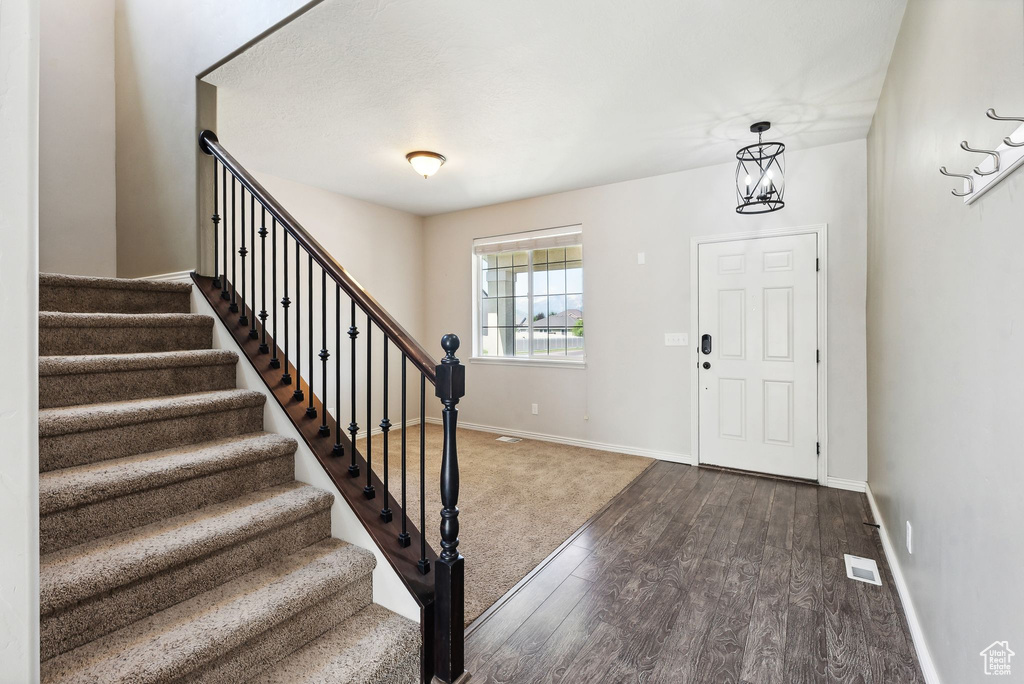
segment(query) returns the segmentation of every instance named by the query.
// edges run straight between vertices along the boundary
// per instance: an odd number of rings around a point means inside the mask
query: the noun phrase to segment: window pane
[[[485,254],[480,256],[481,262],[481,268],[484,269],[495,268],[497,265],[497,254]]]
[[[533,263],[536,264],[547,263],[547,250],[533,250]]]
[[[530,314],[529,309],[529,301],[527,297],[517,297],[515,300],[515,324],[518,326],[527,326],[529,322],[529,318]]]
[[[546,319],[548,314],[547,307],[548,304],[547,297],[533,297],[533,313],[534,327],[537,328],[539,326],[546,325]]]
[[[513,299],[510,297],[497,298],[497,324],[501,326],[511,326],[515,323],[514,319]]]
[[[563,264],[549,264],[548,269],[548,294],[564,294],[566,291],[566,272]]]
[[[492,326],[497,325],[497,300],[492,298],[482,300],[481,306],[480,326]]]
[[[566,248],[566,261],[581,260],[582,258],[582,246],[575,246]]]
[[[552,319],[548,324],[554,327],[566,327],[567,325],[565,318],[566,298],[564,295],[553,295],[548,297],[548,317]]]
[[[529,278],[528,267],[523,266],[514,268],[514,288],[516,296],[528,296]]]
[[[529,329],[525,327],[517,327],[514,332],[515,342],[515,356],[529,356],[530,352],[530,346]]]
[[[512,296],[513,280],[512,268],[499,268],[496,273],[497,287],[491,296]]]
[[[578,311],[580,316],[582,316],[583,304],[583,295],[566,295],[566,311]]]
[[[555,249],[548,249],[548,262],[560,262],[565,261],[565,256],[566,250],[563,248],[559,248]]]
[[[497,329],[498,346],[499,352],[495,355],[506,356],[512,356],[514,352],[515,339],[514,334],[514,328],[510,327],[501,327]]]
[[[513,265],[518,266],[526,266],[528,262],[528,252],[523,251],[513,253]]]
[[[492,296],[495,291],[495,284],[497,276],[496,271],[491,269],[482,271],[481,285],[482,293],[484,297]]]
[[[547,269],[547,265],[543,264],[539,265],[535,264],[533,274],[533,293],[535,296],[542,295],[546,295],[548,292]]]
[[[504,253],[500,253],[497,255],[499,267],[512,267],[512,252],[506,252]]]
[[[566,329],[562,328],[551,328],[548,333],[549,347],[549,356],[564,356],[566,353]]]
[[[582,262],[576,261],[566,263],[566,281],[565,292],[570,293],[582,293],[583,289],[583,277]]]
[[[481,328],[480,349],[480,354],[486,356],[492,356],[496,355],[497,345],[496,328],[486,327]]]

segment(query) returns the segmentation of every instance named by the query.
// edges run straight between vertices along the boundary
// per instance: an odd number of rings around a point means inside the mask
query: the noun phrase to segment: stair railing
[[[336,485],[422,607],[424,677],[452,683],[464,674],[464,558],[459,552],[459,471],[456,435],[458,403],[465,393],[465,368],[455,355],[461,343],[455,334],[446,334],[440,342],[445,354],[440,365],[220,143],[213,131],[203,130],[199,137],[200,150],[213,157],[213,231],[215,273],[211,279],[195,276],[205,292]],[[442,405],[443,441],[440,474],[440,552],[431,568],[432,551],[426,541],[425,496],[426,455],[424,434],[427,383],[431,384]],[[407,365],[419,374],[419,527],[414,526],[407,507]],[[401,466],[400,501],[393,497],[389,475],[389,362],[392,345],[401,353]],[[383,439],[382,478],[373,472],[371,416],[373,412],[373,328],[381,331],[383,391],[379,429]],[[357,423],[357,339],[360,333],[357,311],[365,315],[365,428]],[[342,427],[342,317],[348,309],[349,392],[349,425]],[[328,343],[328,280],[334,285],[334,417],[328,414],[331,348]],[[314,272],[320,275],[320,312],[314,311]],[[419,556],[414,560],[407,551],[415,538],[419,540]],[[303,260],[306,264],[305,303],[301,279]],[[371,503],[381,493],[382,504],[375,514]],[[320,351],[315,353],[315,329],[320,328]],[[433,585],[414,578],[434,573]],[[319,398],[314,395],[315,380],[321,381]],[[306,343],[308,356],[303,366],[302,342]],[[366,448],[355,446],[362,431]],[[267,306],[267,285],[271,288],[271,308]],[[289,256],[289,242],[294,242],[294,254]]]

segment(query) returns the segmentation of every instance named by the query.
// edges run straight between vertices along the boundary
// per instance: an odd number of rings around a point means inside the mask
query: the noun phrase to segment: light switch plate
[[[644,265],[645,263],[645,253],[643,252],[638,252],[637,257],[637,261],[638,265]]]
[[[688,333],[665,333],[665,346],[688,346]]]

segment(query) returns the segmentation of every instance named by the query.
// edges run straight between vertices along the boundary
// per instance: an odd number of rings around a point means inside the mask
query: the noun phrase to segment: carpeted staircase
[[[40,276],[40,541],[41,673],[43,682],[417,682],[420,668],[420,626],[372,603],[373,553],[330,537],[332,494],[294,480],[294,440],[263,431],[264,393],[235,389],[236,353],[211,349],[213,318],[189,313],[191,284],[44,275]]]

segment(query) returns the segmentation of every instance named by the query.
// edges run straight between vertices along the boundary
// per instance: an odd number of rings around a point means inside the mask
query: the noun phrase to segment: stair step
[[[250,684],[286,684],[340,682],[355,684],[414,684],[420,681],[420,657],[421,637],[419,625],[380,606],[373,604],[363,609],[251,681]]]
[[[152,312],[185,313],[190,312],[190,299],[191,283],[134,279],[103,278],[54,274],[39,274],[39,307],[41,311],[147,313]]]
[[[39,356],[98,354],[120,354],[199,349],[211,348],[212,342],[213,318],[205,315],[182,313],[144,313],[138,314],[106,313],[67,313],[42,310],[39,315]]]
[[[146,353],[67,356],[47,356],[39,358],[39,408],[49,408],[182,394],[193,392],[235,388],[235,367],[239,356],[232,351],[215,349],[192,350]]]
[[[292,481],[294,477],[294,454],[297,444],[292,439],[269,433],[256,433],[43,473],[39,480],[40,552],[45,554],[93,539],[134,528],[238,497],[249,492]]]
[[[73,648],[231,580],[278,557],[293,552],[330,536],[332,494],[307,485],[293,482],[244,495],[233,500],[46,555],[40,561],[41,652],[44,659]]]
[[[39,459],[41,472],[82,465],[108,459],[116,459],[161,449],[202,442],[262,430],[265,395],[255,391],[233,389],[174,396],[39,410]]]
[[[42,680],[50,683],[127,681],[143,683],[166,682],[242,682],[254,676],[368,605],[371,599],[371,573],[376,561],[372,553],[333,539],[326,539],[280,560],[64,654],[41,663]]]

